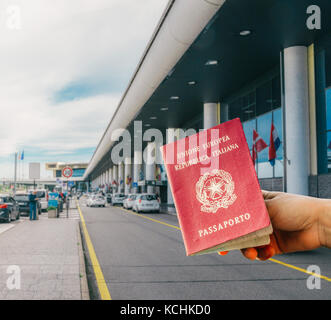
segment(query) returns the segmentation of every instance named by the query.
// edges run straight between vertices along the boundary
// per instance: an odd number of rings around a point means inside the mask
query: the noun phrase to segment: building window
[[[282,117],[281,100],[281,92],[280,77],[278,74],[276,77],[251,90],[248,94],[236,98],[229,103],[230,120],[239,117],[242,121],[246,139],[251,153],[252,155],[253,139],[253,130],[256,130],[259,135],[266,143],[269,147],[258,153],[258,157],[256,163],[256,171],[259,179],[266,178],[283,177],[284,168],[283,157]],[[271,127],[272,122],[273,123],[281,142],[281,145],[277,151],[275,164],[273,167],[269,161],[269,150]]]
[[[328,171],[331,172],[331,87],[326,90],[326,98],[327,120],[327,149],[328,167]]]
[[[273,122],[276,129],[281,142],[281,144],[276,154],[277,156],[274,168],[274,177],[283,177],[284,171],[284,162],[283,151],[283,147],[282,142],[283,144],[283,131],[282,129],[283,125],[282,114],[282,109],[280,108],[274,111],[273,112]]]
[[[255,119],[244,122],[243,126],[246,138],[251,153],[252,155],[253,139],[253,130],[256,130],[261,138],[265,141],[268,146],[269,147],[258,153],[258,155],[255,168],[260,179],[265,178],[283,177],[284,168],[283,155],[283,148],[282,143],[283,139],[282,134],[282,109],[278,109],[260,116]],[[275,166],[272,166],[269,161],[269,151],[270,139],[271,127],[272,121],[277,131],[281,144],[279,148],[276,153],[276,157]]]

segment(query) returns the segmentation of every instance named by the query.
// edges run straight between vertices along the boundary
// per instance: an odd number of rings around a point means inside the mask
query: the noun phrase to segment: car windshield
[[[15,198],[16,201],[29,201],[28,195],[16,195]]]
[[[99,200],[104,200],[104,197],[100,196],[96,198]]]
[[[116,194],[115,197],[122,198],[126,197],[125,196],[124,194]]]
[[[157,199],[155,195],[144,195],[140,197],[142,198],[140,199],[150,201],[154,200],[158,200]]]
[[[137,196],[136,195],[132,195],[129,197],[131,200],[135,200]]]

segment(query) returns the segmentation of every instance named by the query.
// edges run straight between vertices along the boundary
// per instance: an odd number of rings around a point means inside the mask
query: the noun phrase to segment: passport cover
[[[269,235],[272,231],[269,215],[266,208],[244,133],[240,119],[235,119],[212,128],[161,147],[161,151],[166,169],[176,208],[187,255],[196,255],[217,251],[238,249],[268,244],[270,240]]]

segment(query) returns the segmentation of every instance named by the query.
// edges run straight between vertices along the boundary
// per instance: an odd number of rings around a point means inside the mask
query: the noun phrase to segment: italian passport
[[[272,228],[269,216],[264,201],[240,119],[235,119],[212,128],[162,146],[161,151],[172,193],[186,250],[188,256],[198,255],[221,251],[227,251],[269,244]]]

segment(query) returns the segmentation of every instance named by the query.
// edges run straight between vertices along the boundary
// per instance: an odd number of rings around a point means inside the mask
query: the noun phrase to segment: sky
[[[12,178],[14,174],[14,153],[24,151],[24,161],[19,161],[20,177],[28,175],[28,162],[41,162],[42,177],[52,176],[44,168],[44,163],[59,161],[64,162],[89,161],[129,82],[167,4],[168,0],[38,0],[0,0],[0,110],[1,114],[0,135],[0,178]]]

